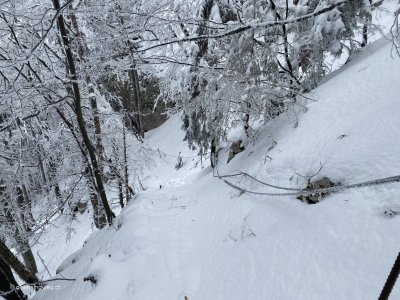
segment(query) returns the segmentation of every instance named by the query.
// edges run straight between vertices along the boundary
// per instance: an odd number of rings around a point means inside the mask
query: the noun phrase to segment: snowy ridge
[[[179,130],[179,116],[174,115],[162,126],[150,133],[148,142],[150,146],[172,156],[156,156],[157,167],[149,171],[143,183],[148,190],[139,193],[119,216],[113,227],[96,232],[88,239],[76,262],[64,268],[61,274],[67,278],[76,278],[74,282],[60,281],[58,290],[43,290],[36,293],[35,300],[68,300],[72,299],[121,300],[133,299],[146,300],[187,300],[330,299],[373,299],[377,298],[400,247],[398,229],[400,225],[399,183],[335,193],[325,198],[318,205],[307,205],[290,196],[281,198],[242,194],[215,178],[207,160],[201,163],[182,141],[183,132]],[[327,176],[338,182],[352,183],[400,174],[400,160],[398,155],[400,147],[400,102],[398,89],[400,82],[400,59],[390,55],[391,43],[382,39],[364,50],[343,69],[335,73],[309,96],[317,101],[310,103],[307,112],[299,115],[299,125],[294,129],[287,114],[260,131],[256,144],[250,144],[226,166],[226,149],[221,150],[218,171],[222,174],[232,174],[238,171],[247,172],[268,183],[297,188],[304,188],[307,180],[300,175],[311,175],[323,166],[316,178]],[[244,179],[236,182],[254,191],[273,191],[253,181]],[[183,157],[184,167],[175,171],[175,157],[180,152]],[[400,284],[396,284],[391,299],[400,299]],[[98,279],[95,285],[82,280],[91,275]],[[75,250],[82,242],[81,235],[74,246]],[[62,262],[51,260],[54,268]],[[387,216],[388,210],[398,214]],[[273,139],[277,144],[271,148]]]

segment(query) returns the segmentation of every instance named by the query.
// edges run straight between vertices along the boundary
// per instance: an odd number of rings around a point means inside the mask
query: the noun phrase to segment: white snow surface
[[[306,300],[377,299],[400,248],[400,183],[349,190],[329,195],[316,205],[308,205],[290,196],[273,197],[260,195],[242,194],[214,176],[208,160],[199,161],[195,152],[189,150],[183,139],[179,115],[173,115],[164,125],[148,134],[147,144],[160,152],[155,156],[156,166],[147,172],[143,181],[146,191],[140,191],[116,219],[113,227],[105,228],[90,235],[90,214],[85,214],[75,226],[76,232],[67,243],[57,227],[47,229],[36,248],[44,259],[52,276],[60,278],[54,271],[68,255],[79,249],[78,254],[63,266],[62,276],[77,281],[55,281],[34,296],[34,300],[153,300],[226,300],[301,299]],[[322,167],[315,179],[327,176],[333,180],[345,184],[361,182],[400,174],[400,59],[391,53],[391,43],[384,38],[367,47],[308,96],[316,100],[307,105],[308,111],[300,114],[297,129],[285,114],[274,122],[259,129],[257,142],[246,144],[246,149],[226,165],[227,149],[221,149],[218,167],[219,174],[229,174],[245,171],[268,183],[298,188],[306,186],[307,180],[303,176],[315,174]],[[269,192],[285,192],[272,189],[250,180],[232,177],[228,179],[252,191]],[[176,171],[175,165],[179,151],[183,157],[184,166]],[[400,299],[400,281],[392,292],[392,299]],[[91,274],[98,280],[95,284],[82,280]],[[41,264],[41,277],[48,278],[47,272]],[[384,213],[390,209],[398,215],[389,216]],[[269,150],[273,140],[278,143]]]

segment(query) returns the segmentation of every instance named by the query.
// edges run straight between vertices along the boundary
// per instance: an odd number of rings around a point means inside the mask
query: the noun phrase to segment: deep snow
[[[53,282],[48,288],[37,293],[34,300],[79,299],[108,300],[112,299],[167,300],[187,300],[304,299],[376,299],[384,283],[400,247],[400,205],[399,198],[400,188],[399,183],[346,191],[330,195],[315,205],[307,205],[291,197],[276,197],[241,194],[215,177],[207,159],[201,162],[182,140],[184,134],[179,128],[179,115],[174,115],[162,126],[148,134],[148,145],[161,151],[155,156],[157,166],[146,173],[143,183],[147,189],[139,193],[117,218],[115,226],[98,231],[88,237],[91,222],[86,215],[76,225],[76,233],[67,243],[61,229],[51,228],[43,235],[42,244],[34,246],[45,259],[52,276],[63,258],[81,247],[87,237],[86,245],[64,264],[63,276],[77,280]],[[297,174],[310,175],[323,166],[316,178],[326,176],[343,183],[352,183],[400,174],[400,101],[399,97],[400,73],[400,59],[391,55],[391,45],[386,39],[382,39],[365,49],[343,68],[336,72],[309,96],[318,101],[308,104],[308,112],[300,114],[298,127],[294,128],[287,115],[259,129],[257,143],[247,145],[245,150],[226,165],[227,149],[221,149],[218,170],[220,174],[230,174],[240,171],[246,171],[262,180],[283,186],[304,187],[307,179]],[[232,178],[231,180],[251,190],[276,192],[252,181]],[[184,166],[175,171],[176,156],[182,151]],[[96,286],[82,280],[92,274],[98,279]],[[400,283],[397,283],[391,299],[400,299]],[[389,216],[384,213],[390,209],[399,215]],[[274,139],[278,143],[268,151]],[[44,269],[41,276],[49,278]]]

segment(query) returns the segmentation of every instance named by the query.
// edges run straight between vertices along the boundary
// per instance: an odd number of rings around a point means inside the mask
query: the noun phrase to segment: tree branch
[[[338,7],[351,2],[354,0],[343,0],[328,6],[322,9],[319,9],[308,14],[298,17],[286,20],[279,20],[256,23],[257,24],[245,24],[224,32],[216,34],[201,35],[197,36],[192,36],[164,41],[152,46],[147,47],[134,51],[137,52],[144,52],[152,49],[161,47],[166,46],[172,44],[195,41],[203,40],[208,39],[219,39],[238,34],[245,31],[253,29],[263,29],[272,27],[285,25],[299,22],[313,18],[333,10]],[[117,57],[127,55],[126,53],[122,53]]]

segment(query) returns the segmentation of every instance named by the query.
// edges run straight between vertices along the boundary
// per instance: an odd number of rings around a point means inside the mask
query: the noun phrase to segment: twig
[[[257,182],[263,185],[271,187],[277,189],[293,191],[302,191],[302,189],[296,188],[284,187],[270,184],[262,181],[254,177],[247,173],[243,172],[242,174],[247,177],[248,177]]]
[[[315,174],[307,176],[308,175],[303,175],[299,173],[295,172],[295,174],[301,177],[306,178],[310,180],[314,177],[319,174],[322,169],[323,165],[320,161],[320,167],[319,169]]]
[[[44,261],[42,257],[40,255],[38,250],[37,253],[37,254],[46,270],[50,277],[52,277],[52,276]]]
[[[259,192],[248,190],[237,185],[227,180],[223,180],[226,184],[240,191],[240,195],[244,194],[245,193],[260,195],[275,196],[283,196],[298,195],[298,193],[271,193]]]
[[[219,179],[233,177],[242,176],[247,177],[263,185],[271,187],[277,189],[292,191],[296,191],[299,192],[303,190],[303,189],[287,187],[285,187],[274,185],[264,182],[245,172],[241,172],[233,174],[221,175],[219,173],[218,169],[216,168],[217,175],[215,175],[213,174],[214,177],[218,177]]]

